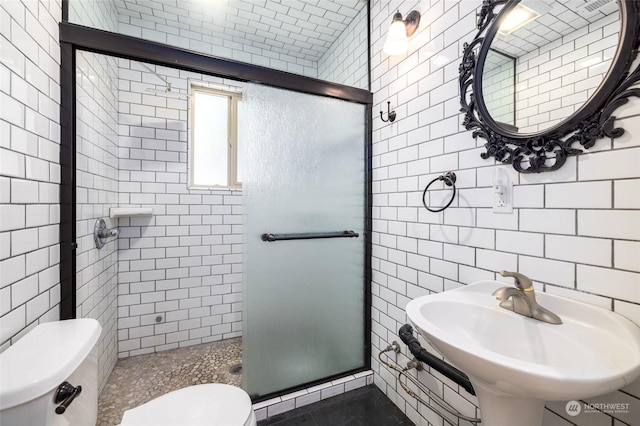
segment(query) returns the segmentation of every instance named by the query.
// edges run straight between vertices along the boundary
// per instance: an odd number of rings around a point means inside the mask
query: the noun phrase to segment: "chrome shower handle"
[[[116,237],[119,235],[119,230],[116,228],[113,228],[109,229],[105,229],[99,236],[103,238]]]
[[[113,237],[117,237],[119,234],[119,230],[116,228],[107,228],[105,220],[101,218],[96,221],[94,228],[94,239],[96,246],[96,248],[101,249],[106,243],[107,238]]]

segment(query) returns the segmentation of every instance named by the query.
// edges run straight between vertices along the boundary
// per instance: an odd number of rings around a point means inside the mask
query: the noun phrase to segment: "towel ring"
[[[454,172],[449,171],[444,174],[437,177],[430,182],[425,188],[423,192],[422,199],[424,207],[429,211],[434,212],[440,212],[444,210],[450,206],[454,199],[456,194],[456,189],[455,184],[456,180],[456,176]],[[444,207],[437,209],[433,209],[427,206],[425,198],[428,190],[431,185],[437,181],[442,181],[448,186],[452,186],[452,197]]]

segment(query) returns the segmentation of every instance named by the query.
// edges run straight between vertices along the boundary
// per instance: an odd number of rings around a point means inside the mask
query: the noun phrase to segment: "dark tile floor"
[[[333,397],[258,422],[258,426],[401,426],[413,426],[412,422],[374,385],[370,385]]]

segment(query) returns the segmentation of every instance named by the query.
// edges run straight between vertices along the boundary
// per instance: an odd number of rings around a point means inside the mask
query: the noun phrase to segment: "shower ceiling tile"
[[[323,56],[353,19],[367,4],[366,0],[211,0],[185,0],[181,1],[169,0],[116,0],[119,15],[125,16],[151,31],[171,32],[183,35],[188,33],[189,38],[200,37],[204,41],[210,38],[217,39],[219,45],[237,44],[241,50],[248,51],[256,47],[316,62]]]

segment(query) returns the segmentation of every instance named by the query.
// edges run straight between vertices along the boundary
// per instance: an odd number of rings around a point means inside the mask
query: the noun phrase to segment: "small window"
[[[242,179],[239,165],[238,117],[238,106],[241,100],[240,93],[218,90],[192,84],[191,91],[190,130],[189,141],[189,187],[221,187],[240,188]]]

